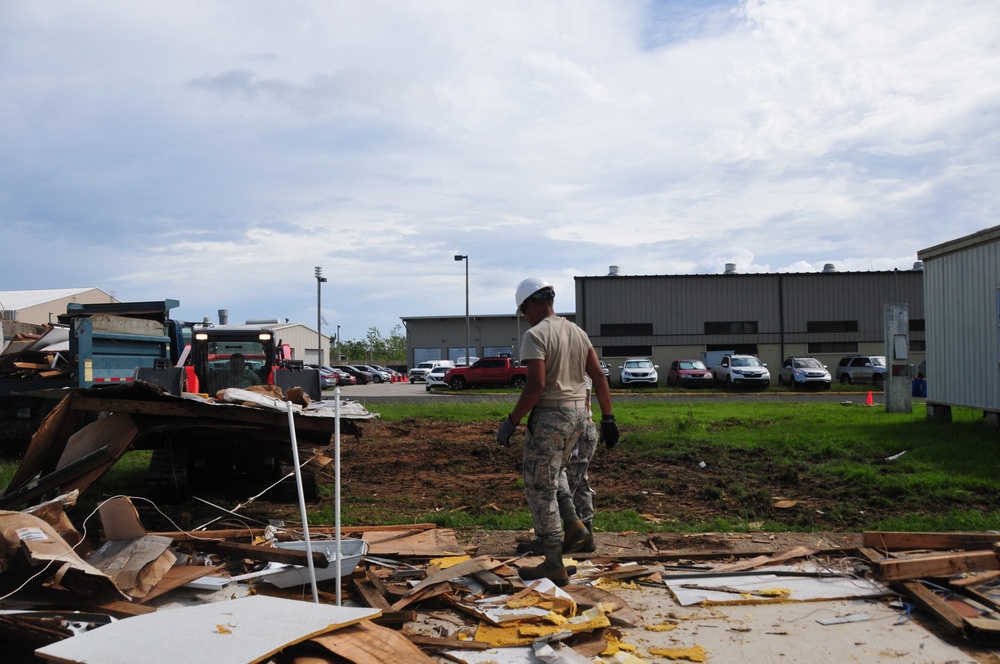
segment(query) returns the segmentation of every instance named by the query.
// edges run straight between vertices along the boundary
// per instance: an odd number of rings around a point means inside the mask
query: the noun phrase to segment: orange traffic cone
[[[867,397],[866,404],[870,406],[873,405],[873,399],[872,392],[868,391]]]

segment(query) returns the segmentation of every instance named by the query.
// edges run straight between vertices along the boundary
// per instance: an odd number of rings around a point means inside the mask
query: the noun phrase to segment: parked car
[[[668,369],[667,386],[692,387],[713,387],[713,377],[711,372],[700,359],[679,359],[673,361]]]
[[[816,359],[811,357],[788,357],[784,361],[778,375],[778,384],[789,386],[794,390],[812,386],[823,389],[830,389],[832,380],[828,367]]]
[[[444,381],[445,375],[452,367],[441,365],[431,369],[424,377],[426,391],[429,392],[435,388],[446,388],[450,389],[450,385]]]
[[[373,382],[374,378],[372,374],[369,372],[361,370],[351,365],[334,365],[334,368],[347,372],[355,378],[358,384],[363,385]]]
[[[356,365],[351,365],[360,371],[367,372],[372,375],[372,379],[374,383],[387,383],[391,381],[391,373],[387,370],[381,370],[372,365],[364,364],[354,364]]]
[[[610,365],[601,359],[600,363],[602,371],[606,379],[610,382]]]
[[[338,381],[338,386],[357,385],[357,379],[352,375],[340,369],[332,368]]]
[[[396,382],[402,377],[401,373],[393,369],[380,365],[371,364],[370,366],[380,371],[388,373],[390,376],[390,382]]]
[[[770,374],[766,364],[761,362],[755,355],[735,354],[725,354],[719,363],[711,368],[715,384],[723,384],[730,389],[743,386],[754,387],[760,390],[766,390],[770,385]]]
[[[418,363],[417,366],[409,370],[408,375],[410,383],[414,383],[423,381],[427,373],[436,366],[445,366],[449,368],[455,366],[454,362],[447,360],[431,360]]]
[[[842,357],[836,369],[836,377],[842,384],[861,383],[871,383],[877,386],[884,382],[887,369],[884,356],[855,355]]]
[[[658,386],[658,365],[654,365],[651,360],[642,358],[630,358],[625,361],[623,365],[618,368],[621,370],[620,377],[623,387],[637,384],[641,385],[646,384],[654,387]]]

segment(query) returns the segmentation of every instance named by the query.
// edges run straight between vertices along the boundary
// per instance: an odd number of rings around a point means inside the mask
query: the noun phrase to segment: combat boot
[[[595,553],[597,548],[593,533],[592,522],[588,521],[584,521],[583,523],[588,533],[580,547],[577,551],[581,553]]]
[[[564,538],[562,548],[562,552],[568,554],[583,551],[586,546],[591,546],[591,551],[596,550],[593,543],[593,538],[591,533],[582,520],[577,519],[567,523],[565,527]]]
[[[541,540],[536,538],[529,541],[523,541],[518,543],[516,547],[517,554],[542,554],[544,550]]]
[[[563,564],[561,547],[557,546],[553,547],[547,547],[544,551],[545,560],[537,566],[521,568],[518,572],[521,579],[528,581],[547,578],[560,588],[569,584],[569,574]]]

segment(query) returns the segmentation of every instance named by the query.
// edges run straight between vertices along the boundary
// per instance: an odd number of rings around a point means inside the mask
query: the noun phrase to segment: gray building
[[[576,322],[587,332],[601,356],[616,368],[625,357],[649,357],[663,369],[675,358],[700,358],[702,352],[728,350],[756,355],[772,369],[772,378],[786,356],[813,356],[828,365],[832,372],[841,357],[853,354],[884,355],[884,304],[908,304],[911,361],[918,365],[925,352],[922,273],[919,264],[906,271],[837,272],[832,265],[817,273],[737,274],[731,265],[723,275],[621,276],[614,268],[608,276],[576,277]]]
[[[660,366],[662,377],[672,359],[701,357],[702,352],[728,350],[758,355],[775,373],[786,356],[811,355],[829,365],[831,373],[842,356],[854,354],[884,355],[885,304],[907,304],[909,314],[910,362],[918,366],[925,354],[923,272],[918,264],[908,271],[837,272],[832,264],[820,273],[738,274],[730,264],[725,274],[624,276],[614,266],[606,276],[575,277],[575,314],[566,314],[587,332],[600,357],[612,365],[612,383],[618,379],[615,370],[626,357],[649,357]],[[465,316],[403,318],[407,330],[408,358],[411,363],[432,359],[454,359],[465,354]],[[470,328],[472,355],[496,355],[499,349],[516,354],[526,322],[513,315],[472,316]]]
[[[983,410],[992,423],[1000,424],[1000,225],[922,250],[917,255],[925,264],[925,295],[927,347],[927,400],[929,417],[950,418],[950,406],[960,406]]]
[[[405,317],[401,319],[406,330],[408,363],[411,368],[422,361],[439,360],[449,360],[456,361],[466,355],[467,335],[470,355],[474,357],[498,357],[507,354],[517,358],[521,337],[528,326],[524,318],[516,315],[474,315],[469,317],[467,334],[466,316],[451,316]],[[573,320],[573,313],[560,313],[560,315]]]

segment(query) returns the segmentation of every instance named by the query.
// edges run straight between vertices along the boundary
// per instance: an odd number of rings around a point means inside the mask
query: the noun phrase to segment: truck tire
[[[848,385],[852,383],[851,375],[845,372],[841,375],[840,380],[841,384]]]
[[[452,379],[450,383],[451,388],[457,391],[465,390],[467,383],[464,377],[459,376]]]
[[[526,384],[526,377],[522,375],[517,375],[512,378],[511,382],[511,386],[518,389],[523,389]]]

